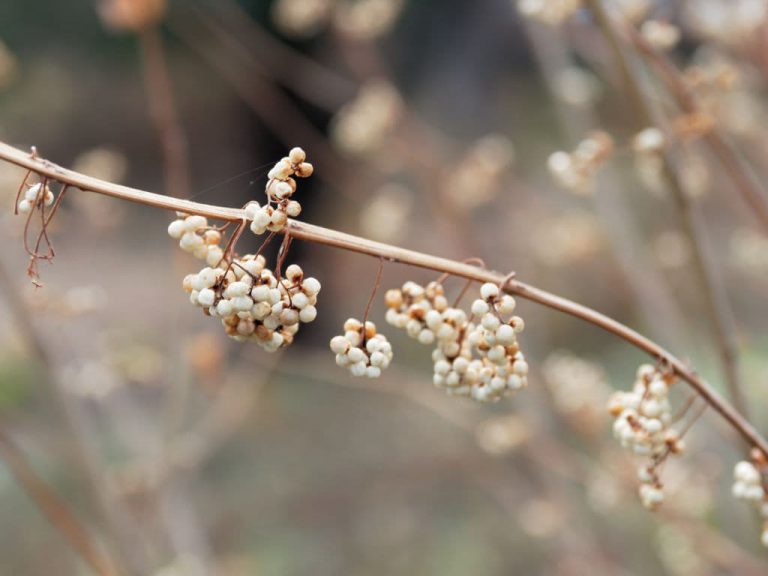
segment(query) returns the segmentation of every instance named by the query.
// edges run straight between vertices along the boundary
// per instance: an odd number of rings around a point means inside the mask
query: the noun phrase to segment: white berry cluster
[[[759,511],[763,524],[761,541],[764,546],[768,546],[768,502],[764,479],[765,463],[765,457],[757,450],[753,450],[753,462],[745,460],[737,463],[734,469],[734,483],[732,489],[732,493],[735,498],[751,502]]]
[[[639,472],[641,501],[646,508],[654,509],[662,503],[664,497],[661,483],[656,472],[657,465],[669,454],[679,454],[684,448],[684,444],[678,433],[672,429],[672,413],[668,396],[671,385],[675,383],[676,378],[673,374],[662,371],[651,365],[646,364],[639,367],[632,391],[628,392],[618,391],[610,399],[608,405],[609,411],[616,419],[613,426],[613,433],[623,447],[640,456],[648,456],[652,462],[641,467]]]
[[[227,334],[238,341],[253,340],[270,353],[291,344],[300,324],[312,322],[317,316],[317,296],[321,288],[320,282],[314,278],[305,278],[301,268],[294,264],[287,267],[285,277],[279,280],[267,266],[263,256],[247,255],[233,259],[230,266],[206,267],[196,274],[190,274],[184,278],[183,287],[190,295],[190,300],[193,305],[201,307],[206,315],[220,318]]]
[[[511,296],[501,294],[496,284],[484,284],[481,289],[481,298],[472,303],[472,319],[462,309],[449,306],[441,284],[433,282],[424,287],[408,281],[400,290],[388,290],[385,299],[388,308],[386,319],[392,325],[405,329],[408,335],[427,345],[437,343],[432,355],[434,372],[433,383],[452,395],[468,397],[481,402],[497,401],[502,397],[526,386],[528,367],[517,343],[517,334],[523,330],[524,322],[518,317],[503,319],[514,311],[515,303]]]
[[[437,334],[427,325],[427,316],[431,313],[431,319],[442,318],[442,313],[448,309],[449,305],[444,293],[444,287],[439,282],[431,282],[425,287],[409,280],[399,289],[388,290],[385,296],[385,303],[388,309],[385,318],[387,323],[398,328],[405,329],[407,334],[421,343],[427,345],[434,343]]]
[[[653,20],[649,20],[641,24],[640,33],[647,42],[654,48],[661,51],[668,51],[675,47],[679,42],[681,38],[681,32],[679,28],[667,21]]]
[[[571,17],[582,5],[582,0],[518,0],[517,4],[518,10],[522,15],[531,19],[553,26],[559,25]]]
[[[23,196],[19,201],[17,207],[19,213],[24,214],[30,214],[34,208],[40,206],[50,207],[54,201],[54,193],[46,186],[44,192],[41,182],[31,186],[24,192]]]
[[[612,139],[606,132],[598,131],[591,134],[579,143],[576,149],[572,152],[558,151],[551,154],[548,160],[548,168],[559,185],[577,194],[589,194],[592,190],[593,180],[599,168],[610,156],[614,148]]]
[[[306,153],[300,148],[296,147],[291,149],[288,155],[277,162],[268,174],[269,181],[266,186],[267,203],[263,206],[254,200],[245,207],[246,216],[251,222],[251,230],[254,234],[261,235],[267,231],[278,232],[284,228],[288,219],[297,217],[301,211],[301,205],[291,198],[296,190],[297,185],[294,177],[303,178],[309,177],[313,172],[313,166],[306,161]]]
[[[344,324],[344,334],[336,336],[330,340],[330,348],[336,355],[336,362],[338,366],[347,368],[353,376],[366,376],[370,378],[376,378],[380,376],[382,371],[388,367],[393,357],[392,347],[385,335],[378,333],[373,322],[365,322],[365,325],[356,319],[350,318]]]
[[[182,250],[191,254],[195,257],[205,261],[210,267],[217,267],[224,257],[224,253],[220,245],[222,238],[221,233],[214,228],[210,227],[206,218],[198,215],[188,215],[181,213],[177,213],[177,219],[169,224],[168,233],[170,237],[179,240],[179,245]]]

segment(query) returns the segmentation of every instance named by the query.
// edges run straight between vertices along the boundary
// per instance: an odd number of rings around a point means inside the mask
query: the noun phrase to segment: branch
[[[614,334],[646,353],[664,362],[689,385],[751,445],[768,454],[768,441],[736,410],[715,390],[693,370],[669,352],[651,340],[619,322],[585,306],[514,279],[509,279],[502,287],[504,291],[578,318]],[[167,210],[196,214],[219,220],[238,222],[247,221],[243,209],[221,207],[173,198],[107,182],[69,170],[0,142],[0,159],[4,160],[80,189]],[[370,240],[341,232],[290,219],[283,233],[290,233],[291,237],[463,278],[479,282],[503,283],[508,275],[447,259]]]
[[[707,142],[714,154],[719,160],[745,202],[752,210],[765,232],[768,233],[768,201],[758,179],[747,164],[743,162],[716,125],[703,134],[703,139]],[[631,24],[626,24],[624,28],[630,42],[632,42],[642,57],[655,68],[660,78],[683,112],[690,114],[700,114],[701,110],[694,95],[682,80],[676,67],[661,53],[652,47]]]
[[[5,462],[13,476],[56,530],[62,535],[71,547],[90,568],[97,574],[101,576],[116,576],[117,572],[107,557],[103,555],[92,541],[88,532],[63,500],[41,479],[37,475],[22,451],[18,449],[7,434],[0,427],[0,456]]]

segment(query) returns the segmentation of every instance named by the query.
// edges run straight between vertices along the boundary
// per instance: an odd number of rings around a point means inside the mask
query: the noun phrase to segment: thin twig
[[[744,200],[759,221],[764,231],[768,234],[768,200],[760,183],[748,164],[743,161],[735,150],[728,142],[716,123],[709,129],[702,136],[721,163]],[[701,114],[701,110],[694,95],[682,79],[678,70],[670,60],[648,43],[642,35],[637,32],[633,25],[626,23],[623,27],[629,39],[635,46],[642,57],[657,71],[658,75],[673,97],[682,111],[688,114]]]
[[[36,473],[24,454],[0,426],[0,456],[6,464],[16,480],[51,524],[64,538],[70,546],[93,571],[101,576],[116,576],[117,572],[108,558],[99,549],[92,539],[88,532],[69,507]]]
[[[658,344],[625,325],[588,307],[514,279],[506,283],[505,292],[509,293],[583,320],[615,335],[655,358],[665,360],[672,370],[684,380],[751,445],[768,454],[768,442],[739,411],[735,409],[710,385],[684,363]],[[288,233],[295,238],[437,272],[445,273],[479,282],[501,283],[504,279],[504,274],[439,257],[375,241],[310,224],[290,219],[282,233]],[[182,200],[107,182],[56,166],[4,143],[0,141],[0,159],[27,168],[83,190],[163,209],[201,215],[227,221],[243,221],[247,217],[242,209],[221,207]]]
[[[144,82],[149,104],[150,113],[162,148],[165,180],[165,187],[168,194],[178,197],[188,197],[190,189],[189,174],[189,163],[187,145],[175,101],[160,31],[158,27],[149,27],[141,31],[138,36],[141,49],[142,62],[144,71]]]

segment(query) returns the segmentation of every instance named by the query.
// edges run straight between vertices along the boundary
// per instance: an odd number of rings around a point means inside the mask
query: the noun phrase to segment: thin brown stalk
[[[99,576],[116,576],[118,573],[109,560],[99,549],[86,529],[66,503],[38,476],[24,454],[14,443],[0,426],[0,456],[6,464],[13,476],[54,528],[58,531],[77,554]]]
[[[713,329],[727,388],[732,402],[742,414],[747,414],[747,403],[743,394],[738,358],[738,345],[733,316],[723,284],[713,264],[704,232],[705,222],[685,191],[676,171],[672,158],[667,150],[662,155],[662,174],[668,185],[680,216],[684,231],[693,249],[693,263],[701,285]],[[598,25],[609,44],[621,74],[621,80],[636,108],[642,127],[655,126],[653,101],[646,95],[627,55],[617,25],[600,0],[587,0],[586,4],[592,12]]]
[[[702,136],[733,182],[736,189],[755,216],[766,233],[768,233],[768,200],[760,183],[750,166],[743,161],[715,124]],[[671,61],[647,42],[643,36],[630,24],[626,24],[623,28],[640,55],[655,69],[659,77],[684,113],[697,115],[703,113],[694,95],[682,79],[679,71]]]
[[[657,359],[661,359],[684,380],[727,422],[750,444],[768,454],[768,442],[739,411],[735,409],[713,388],[685,363],[653,341],[625,325],[588,307],[512,278],[502,286],[505,292],[509,293],[583,320],[615,335]],[[367,239],[311,224],[289,219],[283,233],[289,233],[294,238],[371,256],[420,268],[482,282],[501,284],[505,279],[505,274],[447,259]],[[196,214],[226,221],[241,221],[246,219],[244,210],[196,203],[188,200],[178,199],[107,182],[63,168],[0,142],[0,159],[4,160],[80,189],[167,210]]]
[[[150,112],[162,149],[166,191],[171,195],[178,197],[188,197],[190,189],[188,150],[175,101],[160,31],[156,26],[142,30],[138,35],[144,72],[144,81],[149,103]]]

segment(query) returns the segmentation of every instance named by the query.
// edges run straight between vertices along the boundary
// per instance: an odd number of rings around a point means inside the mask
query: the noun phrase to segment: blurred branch
[[[174,96],[166,58],[164,52],[160,30],[154,25],[142,30],[138,35],[144,72],[144,82],[147,94],[151,116],[162,147],[165,178],[165,187],[168,194],[181,198],[189,196],[190,185],[189,165],[187,145],[183,130],[181,126]]]
[[[703,134],[703,138],[708,144],[732,180],[737,190],[750,208],[766,233],[768,233],[768,201],[757,177],[747,163],[741,159],[735,150],[715,124]],[[702,113],[694,95],[683,81],[673,63],[649,44],[630,23],[626,23],[623,27],[630,41],[637,49],[639,54],[657,71],[658,75],[683,112],[698,115]]]
[[[114,541],[112,549],[114,560],[119,560],[120,573],[126,573],[125,555],[121,549],[114,509],[100,482],[92,457],[83,439],[83,433],[79,427],[71,404],[65,396],[61,383],[56,376],[51,357],[29,318],[25,304],[15,287],[2,262],[0,260],[0,292],[7,302],[13,322],[23,340],[39,363],[43,371],[43,380],[48,386],[54,401],[61,413],[65,427],[65,432],[71,441],[72,451],[71,456],[84,474],[90,489],[95,497],[104,527]]]
[[[167,26],[182,42],[195,52],[227,81],[244,102],[252,109],[259,119],[284,145],[290,147],[297,141],[313,151],[319,176],[336,189],[343,188],[341,184],[348,171],[343,161],[329,145],[323,135],[306,117],[305,113],[265,76],[259,66],[255,65],[248,50],[232,37],[228,30],[198,12],[189,17],[170,21]],[[219,44],[219,49],[210,41],[211,37]]]
[[[671,293],[670,288],[653,259],[624,195],[616,192],[622,188],[617,171],[608,162],[603,168],[597,184],[593,207],[609,236],[616,263],[627,279],[650,331],[657,338],[676,343],[687,342],[683,319]],[[593,104],[573,105],[562,98],[557,80],[558,73],[575,64],[569,54],[566,41],[559,32],[548,27],[532,24],[526,19],[522,20],[540,71],[551,95],[562,124],[573,148],[597,123],[596,114]]]
[[[358,88],[357,84],[333,70],[313,60],[272,35],[238,3],[233,0],[214,0],[205,10],[192,9],[202,19],[210,21],[212,16],[219,19],[224,27],[232,34],[239,35],[238,41],[253,58],[263,55],[258,64],[262,72],[292,91],[306,101],[328,111],[335,111],[343,104],[353,98]]]
[[[18,449],[2,427],[0,427],[0,456],[6,464],[16,480],[55,529],[60,533],[70,546],[93,571],[101,576],[118,576],[117,571],[108,557],[99,550],[86,529],[67,505],[45,482],[38,477],[22,451]]]
[[[664,363],[685,381],[750,444],[768,454],[768,441],[752,426],[748,420],[692,369],[658,344],[625,325],[590,308],[509,277],[507,273],[500,273],[451,260],[379,242],[291,219],[281,232],[294,238],[447,274],[483,283],[488,282],[500,285],[504,291],[583,320],[615,335]],[[229,221],[247,222],[244,210],[214,206],[170,197],[110,183],[62,168],[36,155],[27,153],[0,142],[0,159],[4,160],[80,189],[150,206]]]
[[[683,229],[691,244],[695,268],[705,299],[719,352],[728,392],[735,407],[743,414],[748,415],[747,403],[744,397],[740,373],[735,322],[725,289],[716,269],[705,236],[705,223],[700,212],[688,196],[682,185],[669,152],[665,150],[661,152],[662,174],[671,191],[683,225]],[[634,104],[642,127],[655,126],[653,102],[646,95],[625,51],[616,24],[601,0],[585,0],[611,49],[621,75],[621,81]]]

